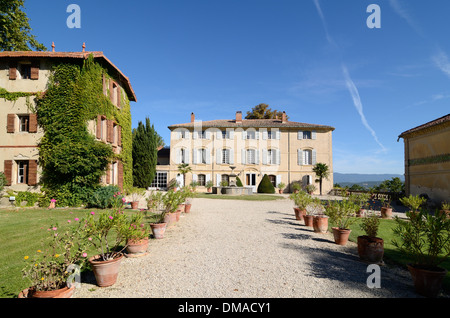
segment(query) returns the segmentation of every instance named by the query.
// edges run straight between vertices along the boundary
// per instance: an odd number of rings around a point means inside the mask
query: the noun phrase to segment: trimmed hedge
[[[275,189],[269,178],[267,174],[265,174],[262,179],[258,186],[257,191],[259,193],[275,193]]]

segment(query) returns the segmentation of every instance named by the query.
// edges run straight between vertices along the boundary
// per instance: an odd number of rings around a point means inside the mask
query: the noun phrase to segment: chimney
[[[192,111],[191,116],[191,123],[194,123],[195,121],[195,115]]]
[[[55,52],[55,45],[53,41],[52,44],[52,52]]]
[[[286,123],[287,121],[287,117],[285,111],[283,111],[282,116],[282,123]]]
[[[83,43],[82,48],[82,52],[85,52],[86,45],[84,44],[86,43]]]
[[[236,114],[236,123],[242,123],[242,113],[241,111],[237,111]]]

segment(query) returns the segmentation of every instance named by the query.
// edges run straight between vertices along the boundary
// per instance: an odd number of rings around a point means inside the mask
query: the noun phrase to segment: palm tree
[[[328,179],[329,173],[329,168],[326,164],[322,163],[318,163],[314,166],[313,171],[316,175],[318,178],[319,183],[320,187],[320,195],[322,195],[322,184],[323,178]]]
[[[179,164],[177,168],[178,168],[178,172],[182,174],[183,176],[183,187],[184,187],[186,182],[185,177],[186,174],[192,171],[191,167],[186,163],[181,163],[183,164]]]

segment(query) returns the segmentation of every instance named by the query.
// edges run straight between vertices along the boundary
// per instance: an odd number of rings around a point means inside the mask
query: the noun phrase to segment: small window
[[[311,131],[303,131],[303,139],[312,139]]]
[[[256,131],[252,130],[248,131],[247,132],[247,139],[256,139]]]
[[[306,165],[312,165],[312,151],[310,150],[304,150],[303,153],[303,164]]]
[[[27,184],[28,182],[28,161],[18,161],[17,164],[18,168],[17,183],[20,184]]]
[[[256,151],[253,149],[248,149],[247,152],[247,164],[256,164]]]
[[[29,119],[30,119],[29,115],[19,115],[19,131],[24,132],[29,132]]]
[[[198,163],[206,164],[207,163],[206,156],[206,149],[202,148],[204,149],[198,149]]]
[[[229,175],[225,174],[221,175],[221,180],[222,184],[223,184],[227,183],[225,184],[229,185]]]
[[[274,175],[270,175],[268,176],[270,181],[275,188],[277,187],[276,182],[276,176]]]
[[[229,164],[230,162],[230,150],[228,149],[222,149],[222,164]]]
[[[183,130],[181,131],[180,132],[180,138],[182,139],[186,139],[187,138],[187,134],[188,132],[184,130]]]
[[[228,131],[227,130],[223,130],[222,133],[222,138],[225,139],[229,139],[230,137],[230,135]]]
[[[19,70],[21,78],[24,79],[31,79],[31,64],[20,64]]]
[[[203,174],[199,174],[197,177],[197,181],[199,186],[205,186],[206,182],[206,176]]]
[[[186,163],[186,159],[185,161],[186,155],[186,149],[182,148],[180,150],[180,159],[182,164]]]

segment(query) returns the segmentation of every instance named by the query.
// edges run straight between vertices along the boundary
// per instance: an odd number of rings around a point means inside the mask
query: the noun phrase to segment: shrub
[[[0,191],[1,193],[4,188],[7,182],[6,176],[5,176],[3,172],[0,172]]]
[[[119,192],[119,196],[120,200],[123,196],[120,193],[120,189],[116,186],[108,185],[110,186],[99,187],[93,194],[87,203],[88,207],[95,208],[100,208],[102,209],[111,208],[117,199],[117,195]]]
[[[241,181],[239,177],[236,177],[236,186],[239,187],[243,187],[242,181]]]
[[[275,189],[272,183],[271,183],[267,174],[265,174],[262,179],[258,186],[257,191],[259,193],[275,193]]]

